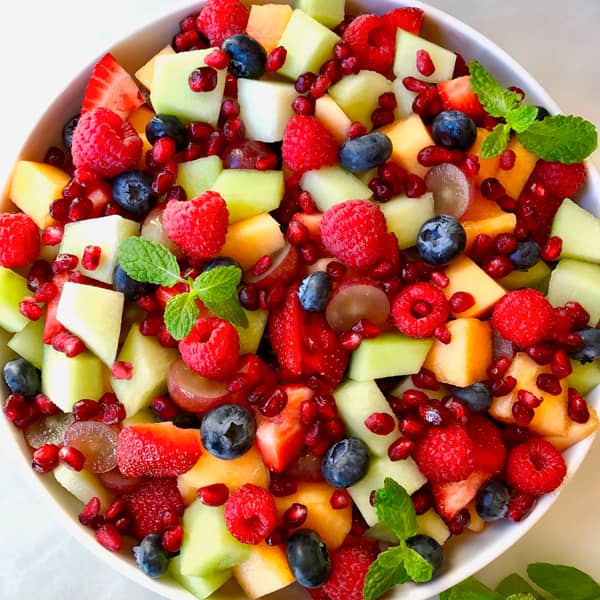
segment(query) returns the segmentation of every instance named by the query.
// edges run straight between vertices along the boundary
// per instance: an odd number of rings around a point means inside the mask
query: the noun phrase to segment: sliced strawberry
[[[479,100],[472,88],[470,82],[470,76],[467,75],[436,84],[445,110],[457,110],[466,113],[477,123],[481,122],[485,115],[485,110]]]
[[[394,41],[398,27],[415,35],[419,35],[424,19],[424,10],[414,7],[402,7],[390,11],[382,17],[385,29],[388,30]]]
[[[465,479],[460,481],[437,484],[432,484],[432,491],[436,510],[442,518],[449,522],[457,513],[468,505],[475,497],[482,484],[491,477],[489,473],[481,470],[475,470]]]
[[[268,326],[271,345],[277,357],[280,366],[291,376],[298,377],[302,374],[302,343],[304,335],[304,326],[305,312],[302,308],[297,293],[298,286],[294,286],[289,289],[284,303],[270,314]]]
[[[265,272],[258,276],[254,275],[249,270],[244,276],[244,280],[249,283],[253,283],[259,287],[265,289],[274,287],[276,285],[286,286],[294,280],[302,264],[300,254],[295,246],[287,244],[272,257],[273,261],[271,267]]]
[[[131,477],[139,477],[143,476],[160,477],[177,476],[186,472],[194,466],[201,454],[201,444],[198,430],[192,429],[181,429],[169,422],[131,425],[126,427],[121,431],[119,436],[117,460],[119,469],[124,476]]]
[[[126,119],[135,110],[144,103],[144,98],[130,75],[116,60],[111,54],[107,53],[95,66],[93,70],[85,92],[82,107],[82,112],[89,111],[97,107],[103,107],[111,110],[119,115],[122,119]]]
[[[480,415],[473,415],[469,420],[466,425],[467,434],[473,443],[473,459],[475,470],[483,470],[494,475],[500,473],[503,469],[506,458],[506,449],[504,445],[500,431],[497,426],[484,416]]]

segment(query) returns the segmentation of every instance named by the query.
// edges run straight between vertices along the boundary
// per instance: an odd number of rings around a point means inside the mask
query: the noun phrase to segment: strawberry
[[[432,492],[434,499],[434,503],[436,510],[444,520],[449,521],[461,510],[467,506],[475,497],[480,487],[486,480],[490,478],[490,474],[486,471],[476,470],[471,473],[466,479],[454,482],[432,484]]]
[[[467,75],[436,84],[437,88],[445,110],[457,110],[465,113],[471,117],[476,123],[481,122],[486,113],[476,94],[472,89],[470,82],[470,76]]]
[[[144,98],[130,75],[116,60],[111,54],[107,53],[95,66],[93,70],[85,92],[82,107],[82,113],[100,107],[108,108],[125,120],[135,110],[144,103]]]
[[[469,420],[466,424],[467,433],[473,444],[473,458],[475,469],[485,470],[493,475],[500,473],[504,465],[506,457],[506,449],[504,445],[500,431],[497,426],[484,416],[475,414],[471,416]]]
[[[293,377],[299,377],[302,373],[302,349],[305,313],[301,306],[297,293],[298,286],[292,286],[288,291],[285,301],[281,306],[272,311],[269,320],[269,334],[272,347],[277,357],[280,366]]]

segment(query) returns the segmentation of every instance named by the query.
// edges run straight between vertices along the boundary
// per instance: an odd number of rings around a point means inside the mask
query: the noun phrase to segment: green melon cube
[[[320,66],[332,57],[334,45],[341,39],[335,33],[302,11],[295,9],[277,45],[286,48],[287,52],[286,61],[278,73],[295,81],[302,73],[310,72],[318,73]]]
[[[201,121],[216,126],[220,111],[224,93],[226,74],[226,69],[219,70],[216,88],[209,92],[195,92],[190,89],[188,82],[188,77],[194,70],[205,66],[205,57],[212,52],[214,48],[190,51],[164,55],[156,57],[150,95],[152,105],[156,113],[162,113],[176,116],[184,122]]]
[[[383,334],[375,338],[363,340],[359,346],[352,354],[348,374],[349,378],[358,381],[366,381],[374,379],[418,373],[433,343],[432,339],[416,339],[404,336],[399,333],[392,332]]]
[[[397,104],[395,111],[395,115],[397,119],[403,119],[409,116],[414,112],[412,108],[413,103],[417,95],[417,93],[407,89],[403,83],[403,77],[397,77],[393,83],[393,90],[396,98]]]
[[[429,192],[418,198],[410,198],[406,196],[398,196],[387,202],[380,205],[386,219],[388,231],[395,233],[398,239],[399,247],[403,249],[415,246],[418,233],[424,223],[435,216],[433,195]]]
[[[278,208],[284,193],[284,180],[282,171],[261,171],[250,169],[225,169],[218,177],[211,189],[221,194],[227,204],[230,223],[240,221],[262,213],[269,212]]]
[[[149,407],[148,407],[138,411],[138,412],[131,416],[127,416],[122,422],[122,426],[125,427],[131,425],[152,423],[159,422],[159,420],[155,412]]]
[[[450,536],[450,532],[446,524],[436,511],[432,508],[424,513],[416,516],[419,532],[436,540],[441,546],[447,541]]]
[[[18,354],[8,345],[13,335],[11,332],[8,332],[0,328],[0,368],[7,362],[16,358],[18,358]]]
[[[84,470],[78,472],[63,464],[59,464],[53,471],[53,474],[58,483],[79,500],[79,501],[86,505],[93,497],[97,497],[100,501],[103,510],[109,507],[115,496],[107,490],[101,482],[97,475],[91,472]]]
[[[441,400],[449,393],[448,388],[442,384],[438,390],[431,390],[420,388],[413,383],[412,377],[408,376],[398,383],[389,394],[397,398],[402,398],[403,394],[406,390],[413,389],[420,390],[426,393],[431,398]]]
[[[551,271],[547,264],[541,260],[528,270],[514,270],[508,275],[498,280],[498,283],[507,289],[514,290],[528,287],[538,290],[544,294],[547,292]]]
[[[295,7],[304,12],[320,23],[329,28],[333,28],[340,24],[344,19],[345,13],[345,0],[297,0]]]
[[[551,235],[560,237],[562,241],[561,257],[573,258],[595,263],[600,263],[600,219],[569,199],[564,199],[554,218]]]
[[[32,295],[27,286],[27,282],[25,278],[10,269],[4,267],[0,267],[0,327],[9,332],[17,332],[22,330],[31,321],[19,311],[19,305],[24,298]]]
[[[202,577],[187,576],[182,574],[181,569],[181,554],[170,559],[168,571],[172,578],[200,600],[205,599],[218,589],[228,580],[232,577],[233,573],[231,569],[226,569],[213,572],[206,576]]]
[[[42,318],[36,321],[32,321],[19,332],[15,333],[8,342],[8,347],[27,360],[37,368],[41,370],[43,359],[43,333],[46,319]]]
[[[218,155],[213,155],[189,161],[178,163],[176,184],[184,188],[188,199],[194,199],[205,191],[209,190],[223,170],[222,161]]]
[[[240,345],[240,355],[248,353],[256,353],[264,333],[268,318],[269,312],[266,310],[259,309],[252,311],[244,310],[249,324],[247,328],[236,326],[239,335]]]
[[[571,360],[572,371],[567,380],[568,387],[574,387],[581,395],[586,395],[600,383],[600,361],[595,361],[590,363],[582,364],[579,361]]]

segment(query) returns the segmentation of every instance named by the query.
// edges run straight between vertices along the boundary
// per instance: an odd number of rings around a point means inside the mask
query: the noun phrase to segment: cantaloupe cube
[[[479,184],[487,178],[495,177],[499,169],[500,156],[495,157],[488,159],[482,157],[481,151],[481,147],[484,141],[491,132],[489,130],[479,127],[481,128],[477,128],[477,136],[473,146],[469,149],[469,153],[478,156],[480,168],[474,179],[476,184]]]
[[[600,424],[596,411],[591,407],[589,407],[590,416],[587,422],[583,423],[579,423],[569,420],[566,431],[562,435],[546,436],[546,439],[556,446],[559,450],[563,451],[589,436],[597,430]]]
[[[505,295],[505,290],[492,278],[472,260],[463,254],[451,262],[444,272],[449,280],[449,285],[442,290],[448,299],[456,292],[460,291],[470,293],[475,300],[475,304],[469,309],[458,314],[461,317],[480,317],[488,314],[497,301]]]
[[[493,238],[501,233],[512,233],[516,225],[516,217],[514,214],[501,211],[497,216],[477,220],[461,221],[466,234],[466,250],[467,252],[478,235],[482,234],[486,234]]]
[[[327,94],[317,99],[315,105],[315,115],[330,132],[340,144],[346,140],[348,131],[351,124],[351,120],[334,100],[330,95]]]
[[[521,193],[538,160],[538,157],[524,148],[517,138],[513,138],[510,142],[507,149],[514,151],[516,156],[516,160],[513,168],[509,170],[498,169],[495,176],[504,187],[508,195],[512,198],[517,199]]]
[[[267,53],[276,47],[292,15],[293,9],[288,5],[268,4],[262,5],[252,4],[248,22],[246,29],[247,34],[261,44],[266,49]]]
[[[62,170],[49,164],[23,160],[18,162],[13,172],[9,195],[10,200],[32,219],[40,228],[44,228],[53,221],[49,214],[49,207],[54,201],[62,196],[62,191],[69,180],[69,175]]]
[[[148,122],[153,117],[155,113],[148,105],[144,104],[136,109],[133,113],[130,114],[127,120],[138,133],[139,134],[145,133],[145,129]]]
[[[447,327],[451,335],[450,343],[444,344],[436,340],[428,354],[423,366],[432,371],[440,382],[462,387],[470,385],[487,378],[486,371],[492,360],[493,354],[492,331],[489,322],[473,318],[460,318],[448,323]]]
[[[175,53],[174,49],[169,45],[167,45],[163,48],[141,67],[134,73],[137,80],[146,88],[150,90],[154,74],[155,61],[158,56],[170,55]]]
[[[504,212],[497,203],[484,197],[481,193],[478,186],[475,186],[473,198],[466,211],[460,218],[461,222],[482,220],[497,217],[506,213]]]

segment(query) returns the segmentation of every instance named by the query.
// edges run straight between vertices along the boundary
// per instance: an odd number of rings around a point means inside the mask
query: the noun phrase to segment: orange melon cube
[[[480,169],[474,179],[477,185],[488,178],[495,177],[499,168],[500,158],[499,156],[489,159],[483,158],[481,154],[481,147],[484,141],[491,132],[484,128],[477,128],[477,136],[473,145],[469,150],[469,154],[474,154],[479,158]]]
[[[246,29],[247,34],[259,42],[265,49],[268,53],[277,46],[280,39],[292,15],[293,9],[288,5],[269,4],[261,5],[252,4],[248,22]]]
[[[486,523],[479,515],[476,509],[475,502],[471,501],[466,507],[469,512],[470,516],[469,524],[467,525],[467,529],[475,533],[479,533],[483,531],[486,527]]]
[[[465,251],[468,251],[478,235],[482,234],[486,234],[493,238],[501,233],[512,233],[516,225],[516,217],[514,214],[501,211],[495,216],[476,220],[462,221],[462,225],[465,231],[467,240]]]
[[[578,423],[570,420],[566,430],[563,435],[547,436],[545,438],[561,451],[564,451],[578,442],[589,436],[597,430],[600,424],[598,416],[595,410],[591,407],[589,407],[590,416],[587,422],[583,423]]]
[[[144,104],[131,113],[128,118],[128,121],[136,131],[140,135],[145,133],[146,126],[149,121],[154,115],[155,113],[148,105]]]
[[[516,200],[519,197],[537,162],[538,157],[524,148],[517,138],[513,138],[510,142],[507,149],[513,150],[516,156],[516,160],[513,168],[509,170],[498,169],[495,176],[504,187],[508,195]]]
[[[152,82],[154,74],[155,61],[158,56],[168,55],[176,53],[170,45],[168,45],[163,48],[141,67],[135,72],[135,76],[140,83],[147,89],[151,89]]]
[[[476,185],[474,196],[466,212],[460,218],[460,222],[483,220],[499,216],[505,214],[505,213],[497,203],[484,197]]]
[[[451,335],[451,340],[447,345],[435,340],[428,354],[423,366],[434,373],[438,381],[461,387],[465,387],[478,381],[486,379],[486,371],[493,358],[493,342],[491,326],[488,321],[481,321],[476,318],[460,318],[448,323],[447,327]]]
[[[326,94],[316,100],[314,114],[336,139],[340,143],[344,142],[347,138],[347,134],[351,124],[351,120],[331,96]]]

